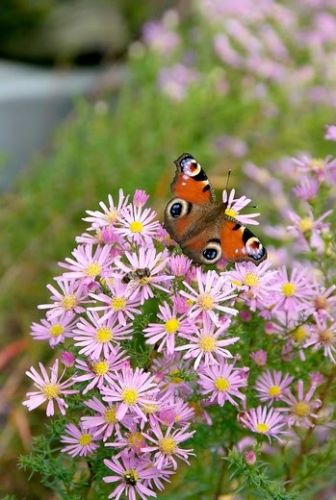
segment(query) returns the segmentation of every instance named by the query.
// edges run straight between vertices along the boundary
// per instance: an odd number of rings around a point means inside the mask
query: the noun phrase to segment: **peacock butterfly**
[[[169,201],[165,209],[165,227],[170,235],[180,246],[182,251],[196,263],[214,264],[222,257],[227,260],[235,262],[242,261],[251,261],[258,265],[268,256],[266,250],[258,238],[246,227],[236,219],[224,213],[228,204],[216,202],[214,195],[205,172],[201,166],[191,154],[184,153],[175,161],[176,171],[171,187],[174,198]]]

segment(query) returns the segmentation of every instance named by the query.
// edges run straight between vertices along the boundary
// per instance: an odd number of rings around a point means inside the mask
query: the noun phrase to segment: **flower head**
[[[240,417],[240,421],[248,428],[254,432],[267,436],[269,440],[273,437],[280,441],[279,437],[285,430],[285,422],[283,416],[278,411],[273,408],[269,409],[266,407],[258,406],[257,408],[253,408],[246,412]]]
[[[74,380],[70,378],[62,382],[62,374],[59,378],[58,372],[59,362],[57,359],[50,369],[50,377],[42,363],[39,363],[39,366],[41,374],[32,366],[29,371],[26,372],[26,375],[31,378],[39,391],[27,392],[28,399],[23,402],[23,405],[27,407],[29,411],[31,411],[47,401],[46,415],[50,416],[54,415],[54,406],[56,403],[60,411],[64,415],[68,406],[63,396],[77,393],[79,391],[68,388],[74,385]]]
[[[249,204],[251,200],[245,196],[239,198],[235,198],[235,191],[236,190],[232,189],[229,194],[225,189],[223,192],[223,203],[226,205],[225,212],[226,215],[233,218],[237,220],[242,224],[258,225],[260,223],[255,220],[261,213],[256,213],[240,215],[239,212]]]
[[[230,364],[225,360],[216,365],[209,366],[203,368],[200,373],[198,382],[201,388],[201,393],[209,396],[209,402],[217,402],[218,406],[223,406],[226,401],[230,402],[232,405],[237,406],[237,402],[232,398],[235,397],[244,400],[245,396],[241,393],[239,389],[247,385],[247,379],[241,376],[241,370],[235,369],[234,364]]]
[[[280,371],[272,371],[267,370],[266,372],[259,376],[256,382],[256,388],[260,401],[267,402],[271,405],[274,401],[278,401],[283,399],[284,394],[286,394],[290,385],[294,378],[287,374],[283,375]]]
[[[73,457],[78,456],[86,456],[93,453],[98,447],[96,439],[92,433],[84,429],[80,423],[79,428],[73,424],[69,424],[65,427],[66,433],[61,436],[61,442],[67,444],[61,450],[61,451],[70,455]]]

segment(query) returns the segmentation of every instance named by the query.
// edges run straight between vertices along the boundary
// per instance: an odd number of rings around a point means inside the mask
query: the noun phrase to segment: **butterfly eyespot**
[[[191,204],[188,202],[182,199],[178,199],[176,198],[169,203],[167,207],[167,213],[171,218],[176,219],[183,216],[188,214],[190,212],[191,208]]]
[[[219,241],[212,241],[208,243],[207,247],[203,250],[202,255],[203,259],[202,260],[206,263],[213,263],[217,262],[220,258],[222,254],[222,251],[221,246]]]

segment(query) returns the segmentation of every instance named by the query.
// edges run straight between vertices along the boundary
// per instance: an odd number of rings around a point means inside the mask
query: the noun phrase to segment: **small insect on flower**
[[[94,452],[98,448],[98,444],[94,441],[96,441],[93,432],[86,431],[80,423],[78,427],[73,424],[69,424],[65,427],[66,433],[61,436],[61,442],[67,445],[61,449],[61,451],[70,455],[73,457],[78,456],[86,456]]]
[[[75,384],[74,379],[70,378],[62,382],[62,374],[59,378],[58,372],[59,362],[57,359],[50,369],[50,377],[42,363],[39,363],[39,366],[41,374],[39,374],[35,368],[31,366],[30,371],[26,371],[26,375],[31,378],[39,391],[27,392],[28,399],[23,402],[23,405],[27,407],[30,412],[45,402],[48,401],[46,412],[46,416],[53,416],[55,411],[54,404],[57,404],[60,412],[64,415],[68,406],[63,396],[78,393],[78,390],[68,389]]]
[[[114,475],[110,476],[104,476],[102,480],[106,483],[112,483],[121,482],[107,498],[119,499],[124,492],[130,500],[135,500],[137,495],[144,500],[149,496],[156,497],[156,495],[153,490],[149,487],[149,481],[153,479],[155,476],[159,476],[158,472],[146,458],[138,458],[132,453],[125,453],[118,459],[113,456],[111,460],[105,459],[104,463],[106,467],[113,471]]]

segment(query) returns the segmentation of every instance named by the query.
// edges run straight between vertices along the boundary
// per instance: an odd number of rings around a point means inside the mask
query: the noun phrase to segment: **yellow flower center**
[[[131,222],[129,227],[131,232],[134,233],[139,233],[143,232],[144,227],[142,223],[143,222],[138,221],[134,221],[132,222]]]
[[[158,409],[158,406],[156,404],[152,403],[153,404],[145,404],[144,403],[143,410],[145,414],[151,414],[155,413]]]
[[[241,281],[237,280],[232,280],[232,285],[237,286],[242,286],[243,284]]]
[[[123,475],[123,476],[126,483],[127,484],[134,486],[137,482],[139,480],[139,476],[136,470],[134,469],[129,469],[128,471],[127,469]]]
[[[122,399],[127,405],[131,406],[137,403],[138,399],[138,393],[136,389],[132,388],[126,388],[122,393]]]
[[[268,390],[268,393],[270,397],[276,397],[280,395],[281,395],[282,391],[281,387],[277,385],[272,385],[274,386],[270,386]]]
[[[110,211],[106,213],[105,218],[106,221],[110,223],[114,223],[118,217],[118,211],[113,209],[110,210]]]
[[[305,327],[305,326],[302,325],[298,327],[293,331],[293,337],[296,342],[301,343],[304,341],[307,335],[307,331]]]
[[[259,280],[258,276],[254,273],[247,273],[244,278],[244,284],[251,287],[255,286],[259,284]]]
[[[258,423],[257,425],[256,423],[256,428],[257,432],[261,433],[263,434],[268,432],[270,428],[266,423]]]
[[[178,330],[180,325],[179,321],[175,318],[172,318],[167,321],[166,322],[164,326],[165,329],[168,334],[175,334],[177,330]]]
[[[173,370],[169,373],[170,379],[172,383],[176,383],[177,384],[183,382],[184,379],[181,376],[181,371],[177,369]]]
[[[75,295],[73,294],[68,294],[70,295],[65,295],[62,300],[62,305],[65,310],[70,310],[74,308],[77,304],[77,299]]]
[[[201,295],[198,299],[198,303],[203,310],[212,310],[214,306],[214,302],[212,297],[208,294],[203,294],[205,295]]]
[[[237,212],[231,208],[226,208],[224,213],[228,216],[234,218],[236,218],[237,214]]]
[[[140,448],[143,442],[143,438],[141,433],[139,432],[133,432],[128,435],[127,441],[131,448]]]
[[[173,438],[169,437],[166,437],[159,440],[159,448],[161,452],[165,454],[170,455],[174,453],[176,448],[176,444]]]
[[[219,377],[215,379],[214,384],[215,387],[218,391],[223,392],[227,391],[230,387],[230,383],[229,383],[228,379],[227,379],[223,377]]]
[[[300,230],[302,231],[302,233],[310,232],[312,230],[313,226],[313,222],[310,218],[306,217],[307,218],[303,218],[300,220],[298,225]]]
[[[49,330],[51,336],[53,337],[57,337],[63,334],[64,332],[64,326],[58,323],[53,325],[52,325]]]
[[[333,333],[329,330],[327,329],[319,333],[319,341],[322,343],[328,344],[332,342],[334,338]]]
[[[320,159],[313,159],[310,161],[310,165],[311,169],[316,171],[316,170],[320,171],[324,169],[325,165],[325,164],[324,160]]]
[[[113,407],[111,407],[106,410],[104,414],[104,419],[106,423],[112,424],[117,422],[116,415],[116,409]]]
[[[294,295],[296,291],[296,288],[294,284],[290,282],[286,282],[288,283],[283,284],[281,288],[282,292],[285,297],[290,297]]]
[[[45,384],[42,389],[43,394],[49,399],[57,398],[58,397],[60,393],[60,389],[58,385],[57,384],[47,383],[49,384]]]
[[[96,330],[96,341],[100,343],[105,343],[110,342],[113,338],[113,333],[111,329],[106,327],[102,327]]]
[[[123,297],[113,297],[111,301],[111,307],[116,311],[124,310],[126,306],[127,302],[127,300]]]
[[[317,296],[314,301],[315,308],[318,310],[323,309],[327,309],[328,307],[328,303],[327,299],[323,296]]]
[[[214,337],[210,335],[205,335],[201,337],[199,341],[199,345],[200,349],[206,352],[210,352],[216,349],[216,341]]]
[[[92,278],[94,278],[98,275],[99,275],[102,269],[102,266],[98,263],[91,263],[86,267],[85,272],[86,275]]]
[[[90,434],[86,433],[84,434],[82,434],[79,439],[79,444],[82,446],[86,446],[90,444],[92,440],[92,436]]]
[[[306,403],[302,401],[300,401],[294,405],[293,410],[294,414],[298,416],[299,417],[304,417],[308,415],[310,411],[310,406]]]
[[[105,375],[108,371],[109,369],[109,365],[108,361],[98,361],[100,362],[93,363],[92,366],[92,370],[96,375],[101,376]]]

